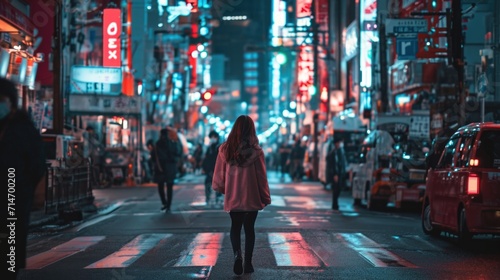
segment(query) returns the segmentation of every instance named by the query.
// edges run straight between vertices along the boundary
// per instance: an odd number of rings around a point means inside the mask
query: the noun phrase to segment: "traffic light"
[[[287,56],[285,54],[280,52],[276,54],[276,62],[280,65],[284,65],[287,61]]]
[[[211,100],[213,96],[213,92],[209,90],[204,91],[201,95],[200,98],[202,101],[207,102]]]

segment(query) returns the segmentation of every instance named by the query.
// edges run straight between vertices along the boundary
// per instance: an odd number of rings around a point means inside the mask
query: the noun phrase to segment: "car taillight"
[[[479,178],[477,174],[469,174],[468,179],[467,190],[467,194],[470,195],[475,195],[479,194]]]

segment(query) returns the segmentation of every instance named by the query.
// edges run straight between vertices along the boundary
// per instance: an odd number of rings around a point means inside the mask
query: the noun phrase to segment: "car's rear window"
[[[487,130],[482,132],[479,144],[477,151],[477,157],[479,160],[479,167],[488,168],[500,168],[500,130]]]

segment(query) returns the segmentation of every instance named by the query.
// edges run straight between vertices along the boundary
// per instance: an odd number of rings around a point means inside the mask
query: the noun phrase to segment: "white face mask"
[[[6,102],[0,102],[0,119],[4,119],[10,112],[11,111],[10,106],[11,105]]]
[[[215,138],[210,138],[210,144],[214,144],[217,143],[217,139]]]

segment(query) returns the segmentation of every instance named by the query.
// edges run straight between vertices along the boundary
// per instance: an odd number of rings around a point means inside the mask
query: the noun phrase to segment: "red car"
[[[465,243],[478,234],[500,234],[500,123],[474,123],[462,127],[451,137],[447,143],[436,167],[429,170],[427,179],[426,188],[422,211],[422,226],[424,233],[431,235],[439,235],[443,230],[457,235],[460,243]]]

